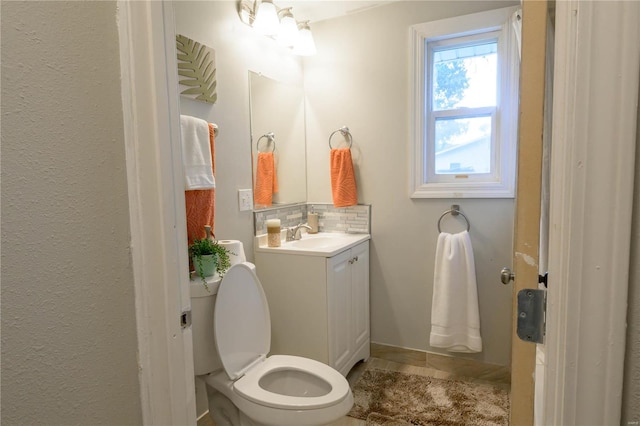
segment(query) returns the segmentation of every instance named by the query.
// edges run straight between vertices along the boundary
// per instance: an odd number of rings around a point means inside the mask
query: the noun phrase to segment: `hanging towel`
[[[209,137],[209,124],[204,120],[189,116],[181,115],[181,129],[182,153],[185,177],[185,190],[206,189],[210,189],[215,188],[215,180],[213,175]]]
[[[477,287],[473,253],[470,237],[467,230],[457,234],[439,233],[436,251],[431,322],[430,345],[434,347],[444,348],[452,352],[464,352],[469,353],[482,351],[482,342],[480,334],[480,325]]]
[[[254,201],[257,205],[264,206],[272,206],[273,194],[278,192],[278,187],[274,156],[273,152],[259,152],[257,157],[255,190],[254,195]]]
[[[205,237],[204,225],[210,225],[213,232],[215,223],[214,219],[215,207],[215,189],[209,189],[207,190],[189,190],[185,191],[186,216],[187,220],[187,233],[189,245],[196,239],[201,239]],[[209,141],[211,156],[212,171],[215,175],[215,129],[213,124],[208,124],[209,132]]]
[[[332,194],[334,207],[343,207],[357,205],[357,192],[355,176],[350,148],[341,148],[339,149],[331,149],[330,156]]]

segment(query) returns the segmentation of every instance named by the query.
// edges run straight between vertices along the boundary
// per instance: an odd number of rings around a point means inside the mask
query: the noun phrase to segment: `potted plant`
[[[212,276],[217,272],[222,277],[231,265],[229,256],[230,252],[224,247],[219,245],[216,240],[206,238],[201,239],[195,239],[189,247],[189,254],[193,261],[194,267],[197,273],[201,278],[204,285],[208,290],[205,277]]]

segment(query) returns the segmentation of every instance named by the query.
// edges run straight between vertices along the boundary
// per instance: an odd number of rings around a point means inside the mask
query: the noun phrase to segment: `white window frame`
[[[410,198],[513,198],[515,194],[519,74],[519,61],[518,48],[511,23],[511,17],[519,7],[510,7],[411,26],[411,47],[413,64],[411,68],[412,96],[411,102],[412,118],[410,144]],[[498,39],[498,76],[496,107],[487,109],[485,113],[494,114],[492,133],[492,168],[489,174],[446,175],[434,173],[435,159],[434,146],[427,141],[433,140],[434,114],[427,114],[431,104],[431,95],[428,91],[430,69],[425,52],[427,43],[438,44],[443,41],[486,34],[488,39]],[[469,109],[471,117],[477,116],[479,109]],[[450,109],[443,114],[449,114]]]

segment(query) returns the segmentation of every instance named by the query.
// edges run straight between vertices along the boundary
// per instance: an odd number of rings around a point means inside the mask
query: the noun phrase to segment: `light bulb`
[[[284,46],[290,47],[294,46],[297,40],[299,31],[298,29],[298,25],[293,16],[289,7],[280,12],[282,16],[280,23],[280,29],[276,39],[278,43]]]
[[[295,54],[303,56],[310,56],[316,54],[316,49],[314,39],[307,21],[301,23],[299,27],[298,39],[294,47],[293,52]]]
[[[260,34],[268,36],[272,36],[277,34],[279,30],[279,21],[275,5],[269,0],[262,0],[262,1],[258,8],[253,26],[254,30]]]

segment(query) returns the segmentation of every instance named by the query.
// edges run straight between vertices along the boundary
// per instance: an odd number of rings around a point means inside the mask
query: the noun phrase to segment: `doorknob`
[[[505,267],[501,269],[501,282],[506,285],[510,283],[509,282],[514,280],[515,276],[511,271],[509,268]]]

